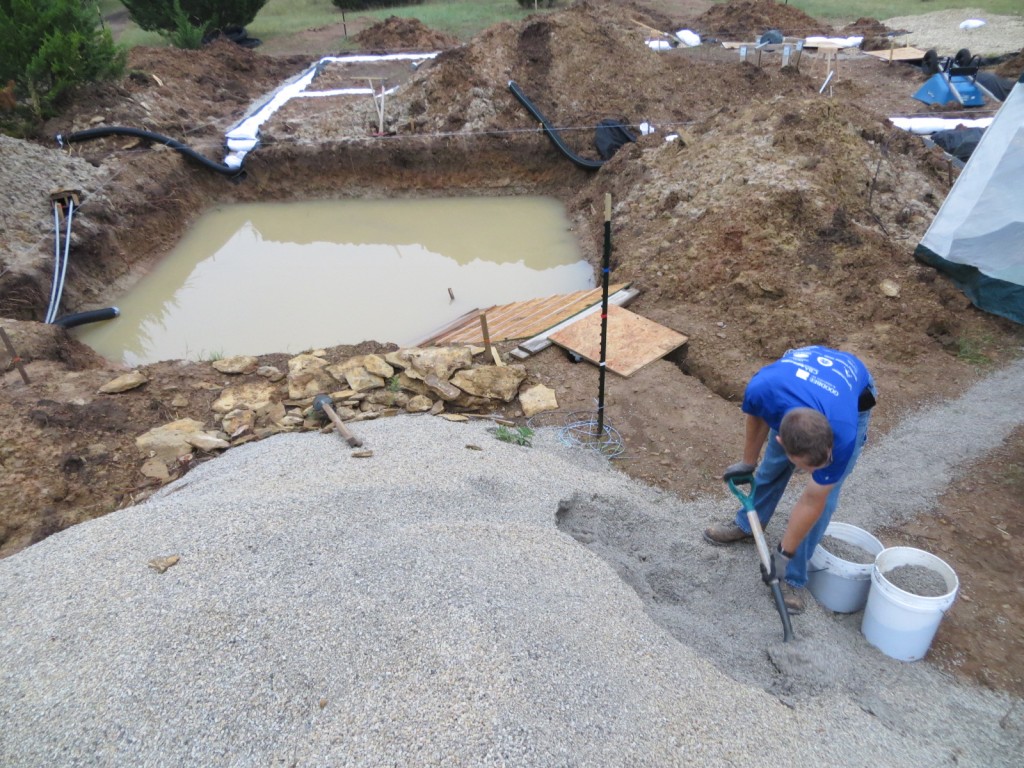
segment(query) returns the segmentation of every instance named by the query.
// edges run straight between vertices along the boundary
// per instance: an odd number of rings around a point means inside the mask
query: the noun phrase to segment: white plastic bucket
[[[871,586],[862,622],[862,632],[868,641],[890,657],[903,661],[913,661],[923,658],[927,652],[945,612],[952,605],[959,588],[958,577],[952,568],[939,558],[927,552],[909,547],[894,547],[883,550],[876,558],[871,577]],[[941,596],[931,597],[913,594],[897,587],[886,578],[885,574],[895,568],[904,565],[923,566],[937,572],[945,581],[947,592]]]
[[[820,544],[815,549],[808,566],[808,588],[817,601],[829,610],[839,613],[852,613],[862,610],[865,606],[870,588],[873,563],[855,563],[841,558],[825,549]],[[823,534],[860,547],[875,557],[884,550],[884,545],[868,531],[846,523],[830,522]]]

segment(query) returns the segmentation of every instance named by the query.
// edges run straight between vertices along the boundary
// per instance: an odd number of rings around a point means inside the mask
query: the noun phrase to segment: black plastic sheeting
[[[611,119],[601,120],[597,127],[595,137],[595,146],[601,158],[607,162],[625,143],[636,143],[636,137],[629,129],[624,121]]]
[[[995,99],[1000,102],[1004,102],[1015,84],[1011,81],[989,72],[980,72],[975,76],[976,83]]]
[[[953,129],[935,132],[929,137],[933,142],[951,155],[965,162],[970,158],[980,141],[985,129],[976,127],[960,127]]]

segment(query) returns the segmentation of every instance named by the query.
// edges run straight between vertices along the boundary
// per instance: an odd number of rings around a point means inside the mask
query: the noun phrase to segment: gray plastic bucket
[[[825,549],[819,544],[812,555],[808,568],[808,588],[817,601],[829,610],[839,613],[852,613],[862,610],[865,606],[870,588],[873,563],[856,563],[842,559]],[[846,523],[830,522],[825,531],[826,535],[859,547],[876,556],[884,550],[884,545],[868,531]]]
[[[871,586],[862,622],[862,632],[868,641],[890,657],[903,661],[913,661],[925,657],[943,616],[955,599],[959,586],[958,577],[952,568],[938,557],[922,550],[908,547],[892,547],[882,551],[876,558],[871,577]],[[938,573],[945,581],[947,592],[940,596],[932,597],[917,595],[901,589],[886,579],[885,574],[893,569],[903,565],[924,566]]]

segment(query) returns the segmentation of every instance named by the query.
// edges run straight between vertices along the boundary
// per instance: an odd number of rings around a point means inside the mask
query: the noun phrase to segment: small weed
[[[206,354],[202,359],[207,362],[214,362],[223,359],[224,355],[223,351],[218,350],[216,351],[212,351]]]
[[[392,393],[398,393],[401,389],[400,378],[396,375],[391,377],[387,379],[386,386],[387,390]]]
[[[957,339],[957,358],[971,364],[982,366],[991,364],[991,358],[982,351],[987,339],[978,339],[964,336]]]
[[[495,435],[498,440],[526,447],[531,447],[531,440],[535,433],[530,427],[522,426],[514,429],[510,429],[503,425],[499,425],[495,431]]]

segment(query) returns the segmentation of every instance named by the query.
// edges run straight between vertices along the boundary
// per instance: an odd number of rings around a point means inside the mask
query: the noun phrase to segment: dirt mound
[[[1000,63],[994,70],[997,75],[1011,80],[1015,82],[1024,74],[1024,49],[1015,55]]]
[[[358,33],[354,38],[364,50],[397,51],[406,50],[427,51],[451,48],[459,44],[458,38],[429,28],[418,19],[391,16]]]
[[[93,84],[82,89],[66,111],[43,126],[42,136],[50,137],[57,132],[67,132],[103,125],[120,125],[164,133],[188,144],[200,136],[217,136],[249,106],[254,90],[271,89],[297,70],[303,60],[296,57],[269,58],[225,39],[219,39],[197,50],[184,52],[170,47],[138,47],[130,50],[127,76],[120,81]]]
[[[838,34],[848,37],[859,36],[863,37],[863,42],[861,46],[862,50],[881,50],[889,47],[890,41],[889,33],[893,31],[876,19],[867,17],[862,17],[842,28]]]
[[[787,36],[802,37],[833,34],[832,28],[828,25],[818,21],[795,7],[777,3],[772,0],[740,0],[736,2],[717,4],[697,18],[698,31],[705,37],[714,37],[726,40],[748,41],[755,40],[768,29],[777,29]]]

